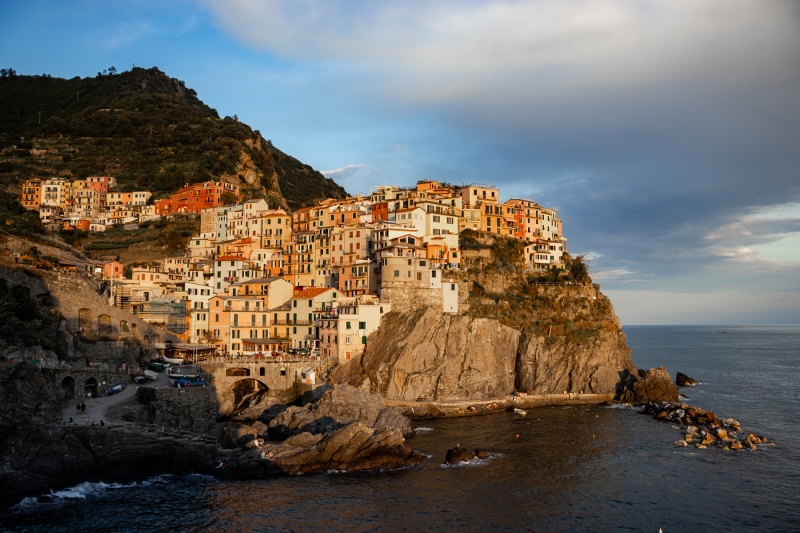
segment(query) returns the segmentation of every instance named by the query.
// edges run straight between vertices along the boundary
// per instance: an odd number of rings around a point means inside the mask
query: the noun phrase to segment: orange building
[[[42,192],[42,183],[41,179],[36,178],[25,181],[22,187],[22,191],[21,202],[24,207],[28,209],[37,209],[41,206]]]
[[[215,207],[223,206],[222,196],[226,193],[234,194],[238,200],[241,195],[239,186],[228,182],[206,182],[184,187],[170,197],[168,213],[189,213],[198,214],[204,209]]]

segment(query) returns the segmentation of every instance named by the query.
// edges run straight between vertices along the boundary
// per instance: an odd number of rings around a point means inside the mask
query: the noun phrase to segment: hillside
[[[110,175],[117,178],[120,190],[151,190],[156,198],[166,196],[186,184],[221,179],[240,184],[248,197],[265,197],[273,205],[296,209],[327,197],[345,197],[344,189],[307,165],[277,149],[256,130],[232,117],[220,118],[216,110],[203,103],[183,81],[171,78],[154,67],[150,69],[135,68],[120,74],[99,74],[95,77],[65,79],[40,76],[13,76],[0,79],[0,181],[5,188],[15,187],[29,177],[68,175],[81,178],[92,175]]]

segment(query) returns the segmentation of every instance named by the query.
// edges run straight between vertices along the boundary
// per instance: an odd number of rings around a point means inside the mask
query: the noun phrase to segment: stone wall
[[[215,386],[184,389],[175,388],[161,389],[142,387],[137,390],[137,400],[141,403],[148,406],[147,419],[138,421],[198,433],[211,433],[218,417],[218,406]]]

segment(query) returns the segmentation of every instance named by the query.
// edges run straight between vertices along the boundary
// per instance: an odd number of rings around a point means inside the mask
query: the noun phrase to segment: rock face
[[[695,386],[699,384],[696,380],[678,371],[675,382],[678,387],[691,386]]]
[[[519,332],[492,319],[472,318],[468,316],[445,314],[433,308],[422,308],[409,314],[391,313],[384,317],[380,329],[370,337],[365,354],[332,373],[333,382],[346,381],[354,386],[380,393],[384,398],[411,401],[421,397],[433,400],[472,400],[491,399],[509,395],[514,386],[513,375],[518,345]]]
[[[271,438],[282,439],[303,433],[319,434],[337,430],[353,422],[357,421],[370,428],[380,431],[389,428],[396,428],[405,436],[413,435],[410,420],[391,407],[387,407],[379,395],[358,390],[346,384],[342,384],[324,393],[317,402],[303,407],[292,406],[287,408],[270,422],[268,431]]]
[[[564,338],[549,339],[545,337],[529,336],[522,341],[516,365],[516,387],[518,391],[534,394],[559,394],[564,391],[600,394],[610,394],[615,392],[623,371],[632,372],[634,368],[624,334],[619,329],[615,331],[603,331],[597,337],[580,344],[572,344],[565,342]]]
[[[646,370],[640,369],[634,374],[627,371],[623,373],[622,380],[618,387],[616,399],[627,403],[642,404],[650,402],[677,402],[679,391],[665,367],[659,367]]]

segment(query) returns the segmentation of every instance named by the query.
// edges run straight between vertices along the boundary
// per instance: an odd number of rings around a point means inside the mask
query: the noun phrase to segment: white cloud
[[[324,170],[320,171],[324,176],[331,178],[338,178],[347,177],[363,169],[367,168],[367,165],[360,163],[355,164],[351,164],[340,168],[329,170]]]
[[[796,57],[797,27],[789,3],[719,0],[697,1],[564,0],[453,2],[443,0],[357,3],[327,0],[288,1],[205,0],[220,27],[249,46],[296,59],[338,62],[382,74],[377,86],[396,98],[421,102],[465,103],[479,100],[485,105],[532,101],[559,101],[620,91],[635,95],[665,84],[676,87],[701,76],[712,86],[761,80],[766,72],[780,73],[786,57]],[[607,110],[575,110],[585,115]]]

